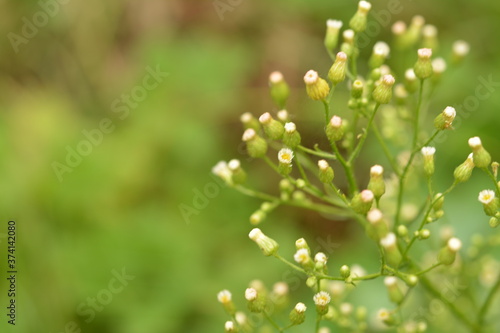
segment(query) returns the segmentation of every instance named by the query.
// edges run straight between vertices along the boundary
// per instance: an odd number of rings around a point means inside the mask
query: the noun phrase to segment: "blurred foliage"
[[[216,292],[227,287],[240,302],[247,282],[259,276],[269,285],[283,278],[284,268],[262,257],[246,235],[249,229],[248,217],[260,204],[220,186],[217,195],[186,222],[180,213],[179,204],[193,205],[195,192],[214,182],[209,170],[219,160],[239,156],[257,187],[275,189],[278,179],[272,175],[263,180],[264,166],[241,155],[239,115],[247,110],[257,114],[273,109],[267,90],[267,74],[276,68],[284,72],[292,86],[294,111],[301,121],[314,125],[322,118],[315,105],[306,100],[301,80],[303,73],[311,67],[326,70],[330,64],[321,44],[326,18],[349,19],[357,4],[353,1],[308,1],[302,0],[244,1],[220,19],[211,1],[181,0],[68,1],[15,53],[7,34],[20,34],[26,21],[42,10],[38,1],[0,0],[2,38],[0,42],[0,97],[1,221],[16,220],[18,224],[18,324],[13,328],[0,321],[1,332],[63,332],[67,323],[73,321],[85,332],[220,332],[226,316],[216,302]],[[447,73],[430,109],[441,109],[448,104],[457,105],[474,92],[478,75],[500,81],[500,46],[498,42],[500,3],[492,0],[465,1],[400,0],[404,10],[391,20],[408,20],[415,14],[421,14],[438,27],[444,52],[456,38],[469,41],[473,50],[463,67]],[[339,246],[331,257],[337,264],[362,260],[365,249],[356,239],[356,228],[309,212],[277,210],[267,221],[267,234],[278,235],[284,253],[291,253],[294,239],[305,234],[313,241],[328,232]],[[445,184],[451,179],[451,170],[469,153],[465,138],[480,134],[486,147],[499,147],[497,110],[500,106],[500,94],[483,101],[464,125],[439,147],[438,168]],[[456,232],[461,236],[486,227],[486,222],[473,219],[482,208],[472,204],[483,184],[479,178],[446,202],[453,210],[447,220],[461,220]],[[81,131],[96,129],[103,118],[110,118],[115,128],[59,183],[51,163],[65,161],[68,146],[75,149],[85,138]],[[89,324],[76,312],[79,305],[108,286],[113,271],[124,268],[135,277]],[[112,110],[112,102],[141,83],[148,66],[170,73],[123,121]],[[387,301],[384,294],[365,302],[377,307]],[[2,308],[6,301],[4,278],[0,282]],[[374,0],[374,10],[383,9],[387,2]],[[471,204],[471,210],[460,210],[465,201]],[[391,39],[387,31],[379,39]],[[0,233],[5,233],[6,223],[2,222]],[[498,159],[498,150],[490,149]],[[0,248],[5,253],[3,238]]]

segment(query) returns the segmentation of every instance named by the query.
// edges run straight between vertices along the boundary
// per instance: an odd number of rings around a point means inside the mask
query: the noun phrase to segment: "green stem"
[[[319,148],[316,149],[318,150],[313,150],[303,146],[298,146],[297,148],[304,152],[320,157],[322,157],[328,159],[337,160],[337,158],[335,155],[319,150]]]
[[[415,113],[415,128],[414,133],[413,142],[412,146],[414,150],[417,145],[419,130],[419,124],[420,120],[419,117],[422,100],[424,83],[424,79],[420,79],[420,84],[419,93],[417,105]]]
[[[372,125],[375,115],[380,105],[378,102],[375,106],[373,111],[369,119],[366,129],[363,134],[353,152],[349,158],[348,161],[349,164],[352,164],[359,154],[364,143],[368,135],[369,130]]]
[[[494,175],[491,171],[491,170],[486,167],[484,168],[481,169],[490,177],[490,178],[493,182],[496,188],[497,193],[500,193],[500,186],[497,181],[497,180]]]
[[[282,332],[282,330],[272,318],[264,311],[263,310],[263,314],[266,319],[267,319],[270,324],[280,332]]]
[[[418,276],[426,273],[436,268],[442,264],[439,262],[436,263],[429,267],[428,268],[414,274]]]
[[[372,125],[372,129],[378,141],[382,148],[384,153],[390,164],[393,170],[397,176],[400,176],[401,174],[399,167],[393,157],[389,149],[380,132],[376,124],[374,122]]]
[[[341,164],[344,169],[348,181],[350,194],[354,194],[353,193],[358,191],[358,189],[354,175],[351,165],[345,160],[338,149],[337,145],[333,142],[332,141],[331,146],[337,157],[337,158]]]
[[[499,275],[495,284],[489,292],[484,303],[483,304],[480,309],[477,318],[477,325],[481,328],[484,321],[484,318],[493,302],[495,294],[500,290],[500,275]]]
[[[330,119],[329,114],[330,110],[329,103],[327,100],[322,100],[324,106],[325,116],[325,125],[328,125],[328,123]]]
[[[275,253],[274,256],[275,257],[287,265],[300,272],[306,275],[309,275],[305,270],[298,266],[292,263],[281,256],[277,253]]]
[[[307,184],[308,184],[309,186],[310,182],[299,160],[299,156],[296,156],[295,158],[296,164],[299,170],[299,172],[306,183]]]
[[[248,196],[260,199],[267,201],[272,201],[281,200],[277,197],[276,197],[257,191],[251,189],[241,185],[237,185],[233,187],[238,191]]]
[[[417,153],[420,152],[421,148],[427,145],[436,137],[440,130],[436,130],[430,138],[421,146],[413,150],[407,163],[399,179],[399,187],[397,200],[396,213],[395,218],[394,231],[399,226],[400,222],[400,216],[402,204],[403,195],[404,191],[404,183],[410,167]]]

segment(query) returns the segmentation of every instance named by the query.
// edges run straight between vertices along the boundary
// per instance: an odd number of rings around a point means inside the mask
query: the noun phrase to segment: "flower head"
[[[433,156],[435,154],[436,150],[434,147],[423,147],[421,150],[421,152],[424,157],[429,156]]]
[[[217,296],[219,302],[223,304],[225,304],[231,302],[232,298],[232,295],[230,291],[226,290],[223,290],[219,292]]]
[[[300,303],[297,303],[295,307],[295,311],[299,312],[297,313],[302,313],[306,311],[307,308],[304,303],[298,302]]]
[[[287,148],[282,148],[278,153],[278,158],[280,163],[287,164],[291,164],[294,156],[294,154],[292,150]]]
[[[275,84],[279,83],[279,82],[283,81],[284,78],[282,73],[278,71],[275,71],[270,74],[269,79],[270,83]]]
[[[256,289],[252,288],[247,288],[245,291],[245,299],[249,301],[253,301],[253,300],[257,299],[258,294]]]
[[[314,295],[313,299],[315,304],[319,306],[328,306],[331,300],[331,299],[330,295],[326,292],[324,291],[322,291]]]
[[[492,202],[495,198],[495,192],[492,190],[484,190],[479,193],[479,195],[478,199],[481,203],[486,204],[488,204]]]
[[[303,248],[299,249],[298,249],[296,253],[294,255],[294,260],[298,263],[303,264],[309,261],[310,259],[309,251],[307,249]]]

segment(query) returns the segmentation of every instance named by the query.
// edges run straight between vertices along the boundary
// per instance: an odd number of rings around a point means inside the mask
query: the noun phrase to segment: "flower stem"
[[[415,121],[414,127],[415,127],[413,140],[413,144],[412,146],[414,150],[418,143],[419,125],[420,120],[419,118],[420,110],[422,102],[424,82],[425,82],[424,79],[421,79],[420,82],[419,94],[415,114],[415,118],[414,123]]]
[[[349,158],[347,163],[352,164],[359,154],[364,143],[368,135],[369,130],[372,125],[375,115],[380,105],[381,104],[377,103],[374,108],[368,122],[366,129],[362,135],[358,143],[350,157]]]
[[[337,157],[337,158],[343,167],[348,181],[350,194],[354,194],[353,193],[358,191],[358,189],[354,175],[353,170],[351,166],[343,157],[338,149],[337,145],[333,141],[331,144],[332,149],[335,153]]]
[[[303,146],[298,146],[297,148],[302,151],[316,156],[321,157],[328,159],[337,160],[337,157],[334,155],[323,151],[318,148],[315,150],[313,150]]]
[[[490,307],[493,302],[495,294],[500,290],[500,275],[499,275],[495,284],[489,292],[484,303],[483,304],[480,309],[477,318],[477,325],[481,328],[484,321],[484,317],[485,317]]]

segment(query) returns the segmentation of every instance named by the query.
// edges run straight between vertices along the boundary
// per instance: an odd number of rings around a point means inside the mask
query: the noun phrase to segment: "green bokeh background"
[[[251,279],[260,278],[269,286],[286,277],[287,268],[261,255],[246,235],[251,228],[247,218],[261,203],[217,184],[214,196],[188,220],[182,217],[179,204],[192,206],[198,192],[217,183],[209,172],[218,160],[241,159],[254,187],[275,193],[278,180],[260,161],[248,160],[242,152],[239,114],[249,111],[256,115],[274,110],[266,88],[269,71],[282,70],[292,86],[291,112],[296,114],[296,122],[312,128],[320,123],[322,108],[306,99],[301,79],[307,69],[328,70],[329,60],[321,45],[326,18],[349,19],[356,8],[356,1],[291,0],[259,1],[244,0],[220,18],[212,1],[180,0],[69,1],[15,53],[7,34],[20,34],[24,22],[42,9],[37,1],[0,0],[0,116],[0,261],[0,276],[4,277],[7,220],[17,220],[18,303],[17,326],[6,325],[5,309],[0,311],[0,332],[65,332],[66,323],[74,321],[82,331],[100,333],[221,332],[226,316],[216,300],[218,290],[231,289],[238,304],[243,305],[243,290]],[[408,21],[417,13],[439,28],[443,55],[455,39],[463,39],[471,43],[471,54],[462,66],[447,73],[429,108],[435,114],[447,105],[461,105],[467,96],[474,95],[480,76],[500,82],[500,49],[498,41],[500,2],[488,0],[424,0],[418,1],[400,0],[403,11],[390,19]],[[370,269],[373,265],[372,248],[356,228],[342,221],[331,221],[317,213],[281,208],[270,215],[262,229],[280,242],[283,254],[291,256],[294,240],[305,235],[315,247],[329,234],[333,247],[329,262],[335,269],[345,263],[359,263]],[[494,157],[500,157],[499,116],[500,94],[495,90],[445,142],[438,144],[436,187],[450,184],[453,170],[469,153],[466,139],[479,134]],[[447,219],[467,244],[470,233],[489,229],[475,197],[488,184],[482,175],[474,175],[473,180],[446,199]],[[85,138],[81,131],[95,129],[103,118],[110,118],[115,128],[59,182],[52,165],[54,161],[64,163],[68,147],[75,149]],[[78,306],[107,287],[114,271],[123,269],[135,277],[89,324],[77,312]],[[123,120],[111,110],[113,101],[140,85],[149,66],[169,73]],[[380,280],[365,285],[353,302],[369,305],[371,310],[389,305]],[[379,154],[371,149],[358,167],[363,171],[379,160]],[[7,303],[5,278],[0,283],[1,310]],[[374,12],[387,8],[387,1],[373,1]],[[390,41],[389,25],[379,39]]]

